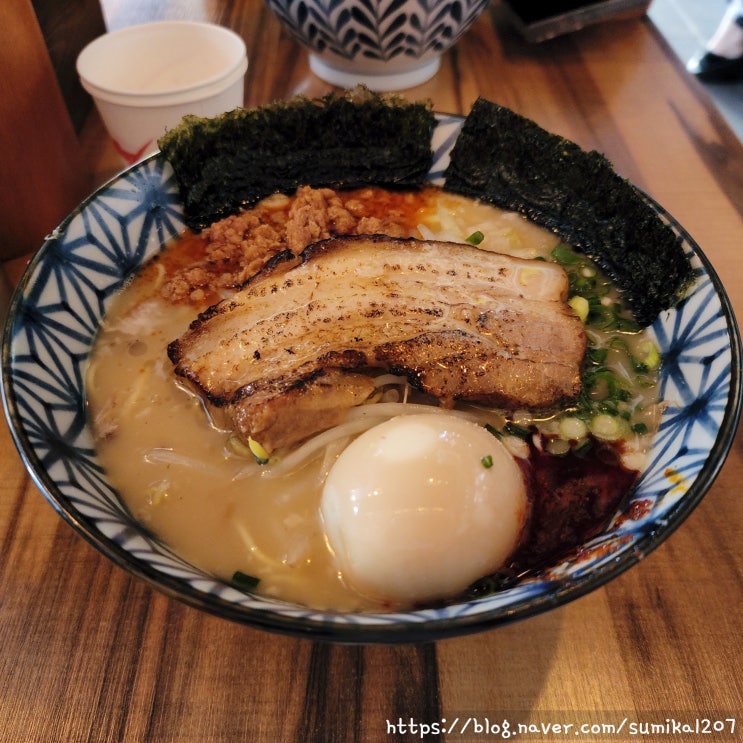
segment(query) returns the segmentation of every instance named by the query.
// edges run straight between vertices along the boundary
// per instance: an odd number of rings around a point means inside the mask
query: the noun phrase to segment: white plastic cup
[[[77,69],[82,85],[91,95],[117,150],[127,163],[133,163],[158,150],[157,140],[187,114],[210,117],[243,105],[244,79],[248,64],[245,44],[237,34],[219,25],[184,21],[162,21],[128,27],[108,33],[90,42],[77,57]]]

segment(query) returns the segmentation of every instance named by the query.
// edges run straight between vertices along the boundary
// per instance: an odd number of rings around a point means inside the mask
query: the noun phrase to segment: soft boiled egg
[[[472,582],[500,568],[517,545],[526,519],[528,504],[525,483],[519,466],[503,444],[482,426],[450,413],[402,415],[364,432],[342,452],[328,474],[321,498],[321,512],[327,540],[343,580],[359,593],[399,606],[454,596],[464,591]]]

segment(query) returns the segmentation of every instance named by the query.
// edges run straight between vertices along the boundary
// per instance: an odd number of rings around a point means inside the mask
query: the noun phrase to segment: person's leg
[[[738,79],[743,79],[743,0],[731,0],[717,29],[706,45],[704,52],[692,58],[687,65],[688,70],[702,80],[710,82],[720,82]]]

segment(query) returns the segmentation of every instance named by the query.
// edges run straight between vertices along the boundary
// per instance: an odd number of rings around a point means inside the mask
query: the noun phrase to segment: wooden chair
[[[4,0],[0,5],[0,26],[3,30],[4,41],[0,48],[0,263],[33,252],[41,243],[44,237],[90,190],[90,170],[84,161],[71,117],[59,84],[60,75],[55,70],[36,10],[30,0]],[[70,44],[81,48],[88,40],[73,27],[66,30]],[[89,27],[104,30],[100,8],[95,0],[99,21],[92,24],[82,15],[77,16]],[[52,7],[53,3],[39,1],[37,4]]]

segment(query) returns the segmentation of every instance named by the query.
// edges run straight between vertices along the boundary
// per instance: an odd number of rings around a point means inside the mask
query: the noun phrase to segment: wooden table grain
[[[212,617],[160,594],[104,558],[61,519],[32,485],[3,422],[0,439],[0,739],[6,743],[295,741],[502,740],[494,724],[533,722],[624,726],[620,734],[598,728],[581,738],[597,741],[742,740],[743,561],[740,532],[743,521],[743,440],[739,433],[721,473],[700,506],[666,542],[637,565],[605,586],[557,610],[491,631],[430,644],[356,647],[321,643],[262,632]],[[504,104],[590,149],[603,151],[620,171],[665,206],[693,235],[719,272],[738,315],[743,317],[743,148],[709,102],[704,89],[688,76],[648,19],[601,24],[534,47],[522,41],[509,26],[495,2],[445,58],[435,79],[405,93],[411,98],[431,98],[437,110],[465,114],[478,94]],[[254,105],[300,93],[316,96],[332,89],[308,72],[307,55],[257,0],[131,3],[127,0],[107,0],[103,7],[111,29],[149,18],[213,19],[242,33],[251,59],[246,81],[246,105]],[[122,168],[95,113],[84,126],[80,142],[98,183]],[[699,733],[631,735],[630,723],[698,724]],[[519,736],[515,740],[566,740],[577,737],[578,728]],[[446,736],[421,726],[458,720],[455,730]],[[704,734],[704,719],[724,721],[726,733]],[[5,268],[16,279],[23,261],[14,261]]]

